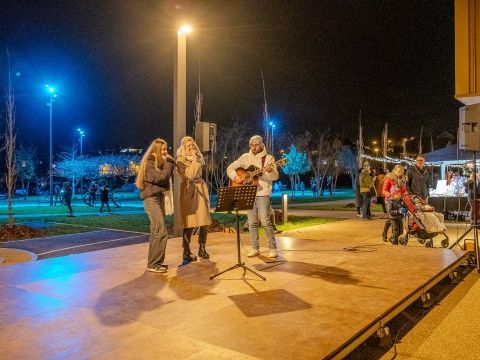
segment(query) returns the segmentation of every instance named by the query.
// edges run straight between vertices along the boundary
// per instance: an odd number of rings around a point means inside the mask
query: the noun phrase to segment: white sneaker
[[[270,249],[269,254],[269,258],[276,258],[278,255],[276,249]]]
[[[246,255],[249,257],[254,257],[260,255],[260,251],[257,249],[252,249],[252,251],[251,251]]]

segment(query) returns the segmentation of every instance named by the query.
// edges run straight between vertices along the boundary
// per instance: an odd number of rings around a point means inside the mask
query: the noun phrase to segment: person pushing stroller
[[[402,232],[402,220],[407,211],[404,206],[402,200],[402,196],[406,191],[406,184],[404,176],[404,167],[401,165],[396,165],[391,173],[390,173],[385,177],[383,185],[383,195],[387,201],[386,206],[388,217],[388,219],[385,224],[382,237],[385,242],[387,241],[387,235],[389,227],[392,226],[393,233],[390,242],[394,245],[398,245],[398,239]]]

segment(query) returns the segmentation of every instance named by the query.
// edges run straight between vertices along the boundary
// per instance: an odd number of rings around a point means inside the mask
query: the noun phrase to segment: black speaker
[[[480,151],[480,104],[475,104],[473,105],[466,106],[459,109],[459,124],[458,145],[459,149],[464,150]]]
[[[215,123],[201,122],[195,122],[195,140],[201,152],[215,151],[216,139],[217,127]]]

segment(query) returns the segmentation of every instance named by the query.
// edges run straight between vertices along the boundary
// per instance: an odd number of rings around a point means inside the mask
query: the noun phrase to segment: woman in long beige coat
[[[180,217],[183,229],[182,244],[184,250],[183,255],[184,264],[197,259],[195,255],[191,253],[190,246],[191,238],[194,228],[200,227],[198,242],[199,246],[198,256],[208,260],[209,255],[205,249],[209,225],[211,224],[210,209],[210,204],[208,188],[202,176],[202,168],[205,164],[204,159],[198,147],[193,138],[187,136],[182,139],[181,144],[177,152],[177,169],[182,180],[180,191]]]

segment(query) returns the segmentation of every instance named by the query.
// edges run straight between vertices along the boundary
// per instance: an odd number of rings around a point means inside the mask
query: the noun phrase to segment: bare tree
[[[345,171],[341,164],[340,160],[341,156],[342,148],[343,147],[342,142],[338,137],[333,137],[330,142],[330,170],[332,176],[332,180],[333,184],[331,185],[333,188],[333,195],[335,195],[337,181],[340,174]]]
[[[422,124],[419,138],[418,145],[418,154],[422,154],[423,152],[423,146],[422,142],[423,134],[423,124]]]
[[[383,128],[382,135],[382,153],[384,160],[388,155],[388,149],[389,145],[388,140],[388,123],[385,123],[384,130]],[[387,168],[385,167],[387,166],[386,161],[383,161],[383,168]]]
[[[261,72],[263,91],[264,102],[263,109],[263,121],[264,139],[264,143],[268,151],[272,151],[272,140],[270,132],[268,107],[267,105],[266,94],[265,83],[264,79],[263,72]]]
[[[137,175],[141,159],[140,155],[128,154],[113,154],[101,156],[87,159],[97,168],[97,177],[110,178],[112,183],[114,178],[120,180],[120,187],[128,183],[131,179]]]
[[[322,173],[324,172],[326,163],[325,164],[325,159],[327,156],[328,150],[327,131],[325,132],[316,131],[315,133],[307,131],[303,134],[295,138],[294,143],[296,143],[299,149],[307,154],[308,161],[313,172],[317,187],[317,189],[320,189],[320,178],[323,182]]]
[[[235,120],[227,126],[221,127],[218,128],[218,136],[216,152],[212,154],[213,158],[213,165],[211,171],[209,172],[210,176],[209,183],[212,188],[209,190],[217,192],[223,186],[228,185],[228,177],[226,173],[227,167],[243,153],[246,147],[247,131],[248,130],[244,122],[240,122],[239,120]]]
[[[9,54],[7,48],[8,70],[8,83],[5,95],[6,102],[5,117],[5,123],[4,144],[1,150],[5,150],[6,162],[6,170],[5,178],[7,190],[8,210],[8,223],[9,227],[13,227],[13,195],[15,188],[16,175],[15,158],[15,144],[16,140],[15,125],[15,101],[14,92],[11,79],[10,63]]]
[[[289,152],[284,155],[288,160],[288,162],[282,169],[283,172],[288,175],[291,183],[292,196],[295,196],[295,191],[297,188],[297,184],[299,184],[300,179],[299,175],[305,173],[310,170],[310,166],[307,157],[306,153],[298,151],[297,147],[293,143],[290,147]]]
[[[437,141],[439,141],[441,145],[441,147],[445,147],[455,143],[456,139],[456,137],[447,131],[444,131],[436,137]]]
[[[362,117],[361,119],[362,113],[360,108],[359,113],[359,133],[357,141],[357,159],[358,167],[361,168],[363,159],[362,160],[363,155],[364,143],[363,136]]]
[[[36,172],[36,158],[37,150],[31,146],[25,148],[24,146],[20,146],[20,148],[16,152],[16,160],[17,178],[21,178],[21,184],[25,199],[26,198],[30,186],[30,182],[35,178]],[[26,186],[24,185],[26,181]]]
[[[201,121],[201,117],[203,100],[203,94],[201,91],[200,75],[200,71],[199,69],[198,82],[198,89],[195,100],[195,104],[194,115],[195,123],[199,122]]]
[[[355,189],[355,185],[357,174],[358,165],[356,156],[354,152],[351,147],[347,145],[343,145],[340,150],[338,156],[338,168],[342,168],[346,173],[350,175],[352,187],[352,189]]]
[[[74,157],[71,152],[66,152],[59,155],[60,160],[56,162],[54,167],[55,175],[64,177],[68,179],[78,179],[81,172],[85,178],[94,181],[103,178],[119,179],[122,186],[127,183],[130,179],[136,175],[140,159],[140,155],[120,154],[104,155],[93,157]]]
[[[330,135],[329,129],[322,131],[317,130],[313,133],[308,131],[301,135],[294,138],[294,141],[299,149],[307,154],[307,158],[317,183],[317,189],[321,190],[324,182],[326,181],[326,175],[330,173],[334,167],[338,158],[342,143],[338,137]]]

